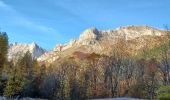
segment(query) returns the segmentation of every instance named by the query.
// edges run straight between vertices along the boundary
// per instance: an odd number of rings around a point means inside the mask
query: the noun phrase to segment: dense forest
[[[8,97],[24,97],[41,98],[53,100],[80,100],[102,98],[127,97],[147,99],[153,100],[155,99],[166,100],[170,100],[170,38],[168,37],[163,41],[161,45],[151,49],[144,48],[139,55],[133,56],[128,55],[126,51],[126,43],[122,42],[117,43],[113,51],[109,56],[92,53],[82,60],[75,57],[66,58],[59,63],[55,64],[48,65],[42,64],[38,62],[33,58],[29,52],[28,52],[23,56],[16,60],[8,61],[7,57],[8,51],[8,37],[5,32],[1,32],[0,35],[0,95]]]

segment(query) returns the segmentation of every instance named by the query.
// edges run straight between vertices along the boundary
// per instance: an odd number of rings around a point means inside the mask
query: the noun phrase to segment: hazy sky
[[[0,23],[1,31],[5,31],[8,33],[10,42],[15,42],[30,43],[34,41],[41,46],[47,49],[52,49],[56,44],[61,43],[65,43],[74,38],[78,38],[80,33],[87,28],[94,27],[94,26],[100,29],[113,29],[121,26],[130,25],[150,25],[154,27],[163,28],[163,24],[170,24],[170,0],[0,0]]]

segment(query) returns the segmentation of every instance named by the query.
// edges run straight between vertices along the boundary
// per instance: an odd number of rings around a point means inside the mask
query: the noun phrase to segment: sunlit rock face
[[[44,54],[46,52],[45,49],[44,49],[40,47],[34,42],[30,44],[28,44],[14,43],[9,45],[8,54],[8,59],[10,60],[19,58],[19,57],[24,55],[25,53],[29,51],[32,55],[32,57],[36,59],[37,58]]]
[[[99,30],[95,28],[91,28],[87,29],[81,33],[80,32],[80,37],[77,39],[73,39],[69,42],[65,44],[61,45],[61,44],[56,46],[54,49],[38,58],[39,61],[48,61],[52,62],[61,58],[72,55],[75,51],[78,51],[87,53],[91,53],[93,52],[101,54],[106,54],[111,51],[113,50],[113,45],[117,42],[115,41],[120,40],[122,39],[128,42],[130,42],[129,45],[129,49],[134,49],[134,51],[133,50],[130,52],[133,52],[141,48],[147,43],[146,38],[151,38],[157,36],[155,37],[160,37],[165,35],[165,31],[163,30],[161,30],[147,26],[135,26],[131,25],[133,26],[128,26],[122,27],[112,30]]]
[[[82,33],[81,34],[79,40],[79,41],[90,40],[97,39],[99,35],[99,31],[95,28],[91,28],[86,30]]]
[[[95,28],[91,28],[86,30],[80,34],[80,38],[77,40],[79,40],[78,44],[83,45],[95,44],[95,42],[100,40],[103,41],[108,41],[113,42],[116,40],[114,39],[120,38],[124,38],[125,40],[129,40],[144,36],[159,36],[163,35],[162,31],[148,26],[128,26],[124,27],[121,27],[114,30],[98,30]]]

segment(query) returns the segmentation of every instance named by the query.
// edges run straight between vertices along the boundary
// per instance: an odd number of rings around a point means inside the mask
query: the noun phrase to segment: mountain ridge
[[[136,25],[131,25],[129,26],[123,26],[115,29],[105,30],[99,30],[95,27],[89,28],[80,33],[80,35],[78,39],[73,39],[68,42],[68,43],[56,45],[53,49],[47,52],[46,50],[39,46],[34,42],[30,43],[31,44],[21,43],[14,43],[9,45],[9,49],[8,58],[10,60],[14,58],[19,58],[19,56],[22,56],[28,51],[32,54],[33,58],[34,58],[41,62],[48,62],[50,63],[60,59],[68,56],[72,56],[78,52],[82,54],[95,53],[100,54],[104,54],[109,55],[109,53],[113,51],[114,46],[117,42],[121,40],[126,42],[128,46],[127,48],[128,52],[132,52],[135,53],[140,49],[150,42],[151,46],[155,46],[161,42],[155,43],[151,43],[154,41],[162,41],[158,38],[166,36],[166,30],[163,30],[148,26],[141,25],[135,26]]]
[[[65,44],[56,46],[54,49],[38,58],[38,61],[53,62],[59,59],[64,57],[71,56],[75,53],[74,52],[80,51],[86,53],[92,53],[94,52],[100,54],[107,54],[113,50],[113,45],[117,42],[115,41],[124,40],[127,42],[128,42],[129,47],[127,49],[131,50],[131,52],[135,52],[144,46],[147,42],[148,41],[153,42],[151,41],[156,41],[160,40],[154,37],[163,37],[166,35],[166,31],[164,30],[162,30],[148,26],[138,26],[132,25],[130,26],[121,27],[111,30],[99,30],[94,27],[87,29],[81,33],[78,39],[76,39],[72,40]],[[156,45],[155,43],[152,44]],[[159,44],[159,43],[160,42],[156,43]]]

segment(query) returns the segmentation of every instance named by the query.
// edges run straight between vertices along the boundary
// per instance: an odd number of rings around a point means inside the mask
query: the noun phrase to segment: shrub
[[[147,98],[146,95],[147,97],[147,92],[145,86],[142,84],[137,84],[132,87],[131,88],[128,93],[129,96],[135,98]]]
[[[158,89],[157,94],[157,99],[160,100],[170,100],[170,86],[162,86]]]

